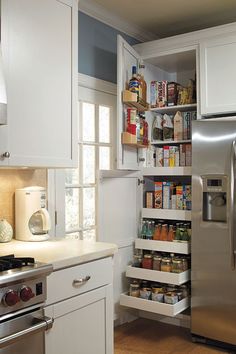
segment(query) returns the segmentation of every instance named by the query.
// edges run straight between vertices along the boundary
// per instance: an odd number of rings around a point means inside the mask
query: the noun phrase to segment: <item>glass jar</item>
[[[145,254],[142,260],[142,268],[148,269],[152,269],[153,261],[152,255],[150,254]]]
[[[156,256],[153,256],[153,270],[161,271],[161,265],[162,257],[158,255],[154,255]]]
[[[175,257],[172,261],[172,272],[175,273],[179,273],[183,272],[183,264],[182,259],[176,258]]]
[[[167,272],[171,272],[172,268],[171,259],[167,257],[163,257],[165,258],[162,258],[161,267],[161,271]]]
[[[140,295],[140,287],[138,283],[131,283],[130,286],[129,295],[135,297],[139,297]]]
[[[141,288],[140,291],[140,298],[148,300],[150,300],[152,295],[152,289],[150,288]]]
[[[142,257],[139,255],[134,255],[133,258],[132,266],[135,267],[141,267],[142,263]]]
[[[178,295],[174,292],[170,292],[172,291],[168,292],[164,295],[164,302],[168,304],[174,305],[175,304],[179,301],[178,299]]]
[[[186,285],[182,285],[179,287],[182,292],[183,299],[184,298],[185,298],[189,296],[189,290],[187,286]]]
[[[152,288],[152,299],[153,301],[162,302],[164,301],[164,294],[163,290],[159,290],[162,288]]]
[[[176,226],[176,231],[174,240],[176,241],[180,241],[181,239],[181,234],[180,223],[177,223]]]
[[[168,235],[168,226],[167,224],[163,224],[161,229],[160,240],[163,241],[167,241]]]

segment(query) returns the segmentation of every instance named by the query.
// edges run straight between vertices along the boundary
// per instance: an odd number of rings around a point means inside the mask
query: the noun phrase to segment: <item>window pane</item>
[[[66,188],[66,193],[65,197],[66,209],[65,213],[66,225],[66,230],[69,230],[79,226],[79,189],[77,188]]]
[[[108,147],[99,147],[99,169],[102,170],[106,170],[110,169],[110,148]]]
[[[84,145],[83,148],[83,182],[84,184],[89,183],[95,183],[95,148],[94,146],[90,146]]]
[[[83,239],[86,240],[92,241],[96,241],[96,233],[94,229],[90,230],[87,230],[83,232]]]
[[[103,106],[99,106],[99,142],[108,143],[110,142],[110,108],[108,107]]]
[[[90,226],[95,225],[95,188],[84,188],[83,191],[83,226],[86,227]]]
[[[81,240],[82,239],[82,235],[81,232],[77,231],[79,232],[75,232],[66,234],[66,239],[77,239]]]
[[[90,103],[87,103],[83,102],[82,105],[82,117],[83,133],[82,135],[83,141],[89,141],[94,142],[95,140],[95,105]]]
[[[78,170],[79,169],[68,169],[65,171],[66,177],[66,184],[77,184],[79,183]]]

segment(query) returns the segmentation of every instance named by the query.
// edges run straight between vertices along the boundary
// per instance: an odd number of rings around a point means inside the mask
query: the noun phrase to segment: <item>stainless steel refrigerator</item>
[[[236,117],[222,118],[193,121],[192,146],[192,163],[193,167],[192,186],[192,289],[191,312],[191,331],[195,339],[208,339],[229,344],[236,345],[236,264],[235,260],[236,244],[236,211],[235,180],[236,170],[235,162],[236,154]]]

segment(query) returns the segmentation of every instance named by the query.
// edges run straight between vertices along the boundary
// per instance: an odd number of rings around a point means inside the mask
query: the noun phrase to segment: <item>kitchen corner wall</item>
[[[45,187],[47,186],[47,170],[45,169],[36,170],[28,169],[9,169],[5,170],[1,169],[0,172],[0,219],[5,218],[12,226],[14,230],[14,228],[15,202],[14,204],[15,190],[18,188],[23,188],[29,186],[36,186],[34,185]]]

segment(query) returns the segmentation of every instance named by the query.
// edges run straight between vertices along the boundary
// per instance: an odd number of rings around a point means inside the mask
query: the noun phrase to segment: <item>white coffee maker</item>
[[[16,189],[15,194],[15,239],[23,241],[46,241],[49,237],[49,231],[51,226],[50,217],[48,212],[46,208],[46,190],[42,187],[34,186],[20,189]]]

